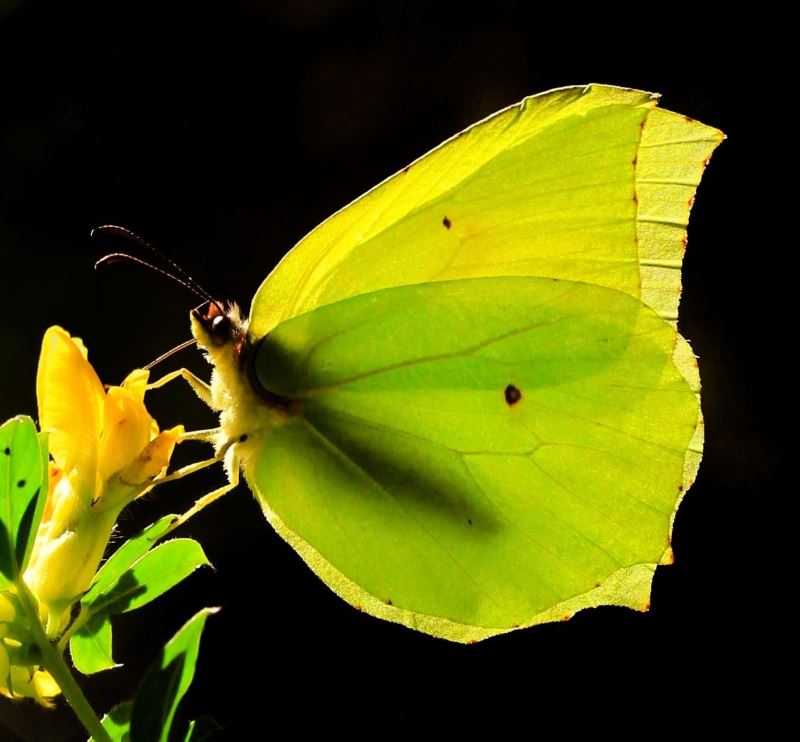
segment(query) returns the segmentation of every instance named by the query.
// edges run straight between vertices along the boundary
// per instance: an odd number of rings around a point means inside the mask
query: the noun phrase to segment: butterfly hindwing
[[[672,361],[676,332],[650,309],[622,292],[576,282],[537,278],[511,277],[461,280],[392,288],[321,307],[279,325],[260,345],[255,367],[260,381],[269,390],[296,402],[246,467],[247,478],[272,522],[334,590],[373,613],[440,635],[465,640],[552,618],[553,607],[568,613],[597,602],[597,591],[612,592],[605,600],[641,608],[650,586],[645,576],[668,552],[671,518],[682,488],[684,453],[695,430],[697,399]]]

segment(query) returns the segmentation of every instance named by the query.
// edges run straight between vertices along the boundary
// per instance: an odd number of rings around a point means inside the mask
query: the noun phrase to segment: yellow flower
[[[49,450],[52,458],[47,499],[31,557],[24,578],[38,602],[48,637],[55,638],[69,626],[71,607],[89,587],[102,558],[118,515],[126,505],[149,490],[165,472],[175,445],[183,430],[180,426],[161,432],[143,404],[149,373],[143,370],[133,371],[119,387],[104,388],[87,358],[87,352],[82,342],[59,327],[51,327],[44,335],[37,378],[40,429],[49,434]]]
[[[0,692],[4,690],[3,686],[10,670],[10,660],[5,645],[5,637],[11,632],[11,628],[16,617],[16,608],[5,591],[0,592]]]
[[[30,658],[25,656],[30,649],[30,645],[25,643],[29,638],[29,633],[20,614],[13,588],[0,591],[0,694],[16,699],[24,697],[32,698],[44,706],[52,706],[52,699],[61,692],[51,674],[39,666],[30,662]]]

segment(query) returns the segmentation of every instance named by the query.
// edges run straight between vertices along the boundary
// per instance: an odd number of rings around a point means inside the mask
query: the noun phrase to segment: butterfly
[[[467,643],[520,627],[568,618],[581,609],[608,603],[646,611],[655,567],[672,561],[670,534],[675,512],[699,465],[703,445],[698,368],[688,343],[675,331],[688,215],[703,170],[722,133],[687,117],[657,108],[657,95],[600,84],[558,89],[524,99],[459,133],[331,216],[293,248],[258,288],[247,319],[232,302],[210,301],[191,312],[192,332],[213,366],[210,386],[183,370],[200,397],[221,414],[214,441],[231,483],[203,500],[208,502],[237,484],[241,468],[268,521],[332,590],[361,610],[439,637]]]

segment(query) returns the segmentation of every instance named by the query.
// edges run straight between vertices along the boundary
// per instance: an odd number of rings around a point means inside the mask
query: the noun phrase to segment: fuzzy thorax
[[[240,463],[246,468],[248,460],[260,447],[267,433],[278,424],[276,413],[265,406],[263,400],[255,393],[247,376],[245,365],[250,341],[247,335],[248,320],[242,316],[238,305],[231,302],[224,305],[210,304],[205,311],[194,310],[191,315],[191,325],[192,333],[212,366],[210,385],[212,408],[220,413],[220,427],[214,443],[216,451],[229,446],[229,455],[225,455],[225,465],[229,475],[231,469]]]

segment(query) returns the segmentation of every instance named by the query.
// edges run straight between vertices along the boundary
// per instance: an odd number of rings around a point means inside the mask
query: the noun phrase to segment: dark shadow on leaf
[[[147,587],[136,579],[131,571],[126,571],[119,579],[109,591],[98,597],[96,601],[92,603],[92,610],[95,611],[102,609],[111,614],[124,612],[129,607],[132,600],[146,591]]]
[[[186,659],[185,653],[180,653],[165,667],[161,666],[164,660],[164,650],[162,649],[158,657],[144,677],[134,700],[130,725],[132,742],[151,742],[158,739],[161,733],[170,731],[164,727],[175,700]]]
[[[11,541],[6,524],[0,521],[0,573],[9,580],[13,580],[12,547]]]
[[[33,520],[37,510],[38,501],[41,489],[37,488],[27,505],[19,522],[17,533],[17,541],[15,547],[17,564],[24,568],[23,562],[27,546],[34,531],[38,524],[34,524]]]

